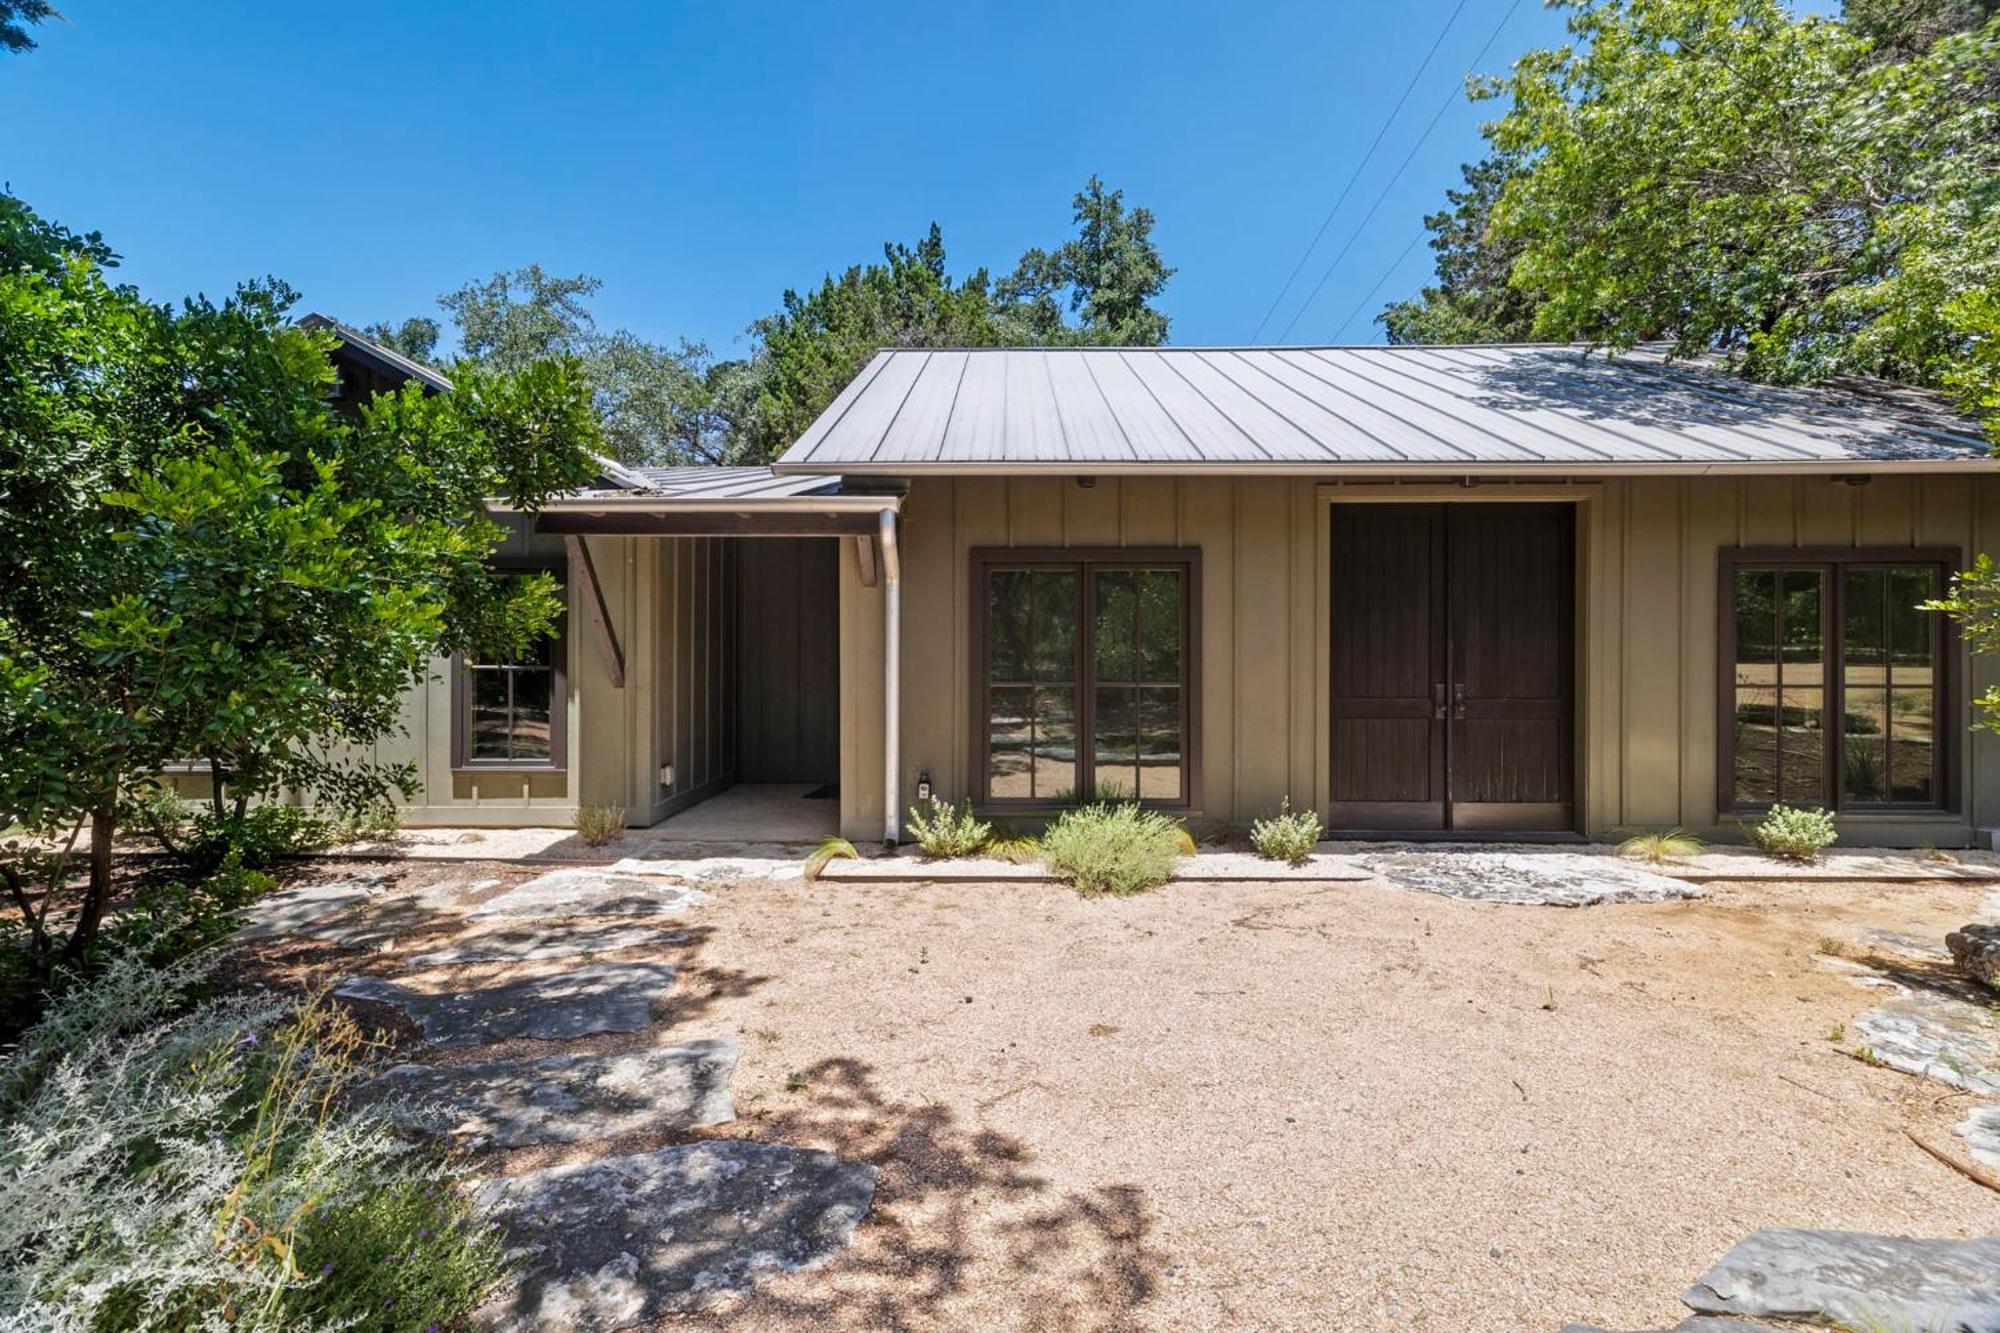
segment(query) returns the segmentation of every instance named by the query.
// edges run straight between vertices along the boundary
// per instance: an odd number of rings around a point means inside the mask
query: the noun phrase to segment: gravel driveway
[[[1735,1241],[1758,1226],[1826,1227],[1945,1236],[1991,1229],[1994,1197],[1911,1147],[1904,1124],[1943,1140],[1966,1108],[1934,1086],[1842,1056],[1830,1038],[1872,998],[1817,952],[1823,938],[1864,939],[1871,927],[1935,936],[1971,917],[1986,888],[1961,885],[1713,885],[1706,900],[1561,909],[1496,906],[1366,885],[1174,886],[1129,900],[1084,900],[1053,886],[790,884],[727,885],[672,948],[619,955],[671,963],[681,977],[660,1034],[592,1037],[561,1049],[609,1051],[668,1040],[688,1021],[742,1043],[732,1086],[738,1120],[661,1141],[732,1137],[824,1150],[881,1167],[872,1211],[842,1255],[670,1328],[1552,1330],[1572,1318],[1623,1328],[1672,1324],[1680,1290]],[[527,872],[401,864],[382,871],[435,902],[451,877],[520,880]],[[575,1145],[499,1155],[502,1173],[579,1159]]]

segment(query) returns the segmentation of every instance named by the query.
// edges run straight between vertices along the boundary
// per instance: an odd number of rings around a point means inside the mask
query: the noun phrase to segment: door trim
[[[1572,733],[1571,830],[1552,833],[1473,832],[1481,840],[1570,840],[1586,836],[1593,817],[1592,773],[1587,759],[1600,743],[1601,710],[1590,706],[1597,683],[1593,670],[1593,635],[1598,631],[1592,616],[1602,559],[1597,548],[1607,535],[1603,517],[1607,490],[1601,482],[1455,484],[1378,482],[1332,483],[1314,486],[1315,556],[1313,563],[1314,650],[1313,714],[1314,752],[1313,807],[1325,820],[1331,809],[1331,587],[1333,503],[1568,503],[1576,507],[1572,529],[1572,630],[1574,661],[1571,683]],[[1465,831],[1386,833],[1379,828],[1346,831],[1355,839],[1372,840],[1384,836],[1439,840],[1464,839]]]

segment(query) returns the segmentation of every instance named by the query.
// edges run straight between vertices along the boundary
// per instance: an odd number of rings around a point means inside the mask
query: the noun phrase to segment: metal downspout
[[[879,538],[884,596],[884,836],[890,846],[900,842],[900,637],[901,605],[900,570],[896,509],[884,508],[879,511]]]

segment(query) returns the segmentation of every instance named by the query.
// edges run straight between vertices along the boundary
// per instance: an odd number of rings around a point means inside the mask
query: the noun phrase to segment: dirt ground
[[[1368,885],[1177,885],[1128,900],[1083,900],[1061,887],[789,884],[724,887],[668,952],[684,971],[655,1033],[569,1044],[571,1050],[738,1034],[737,1121],[706,1132],[829,1149],[882,1167],[874,1208],[841,1258],[673,1328],[1083,1330],[1553,1330],[1571,1318],[1630,1328],[1674,1323],[1682,1288],[1747,1232],[1767,1224],[1961,1236],[2000,1229],[2000,1198],[1920,1153],[1900,1132],[1907,1124],[1954,1151],[1964,1097],[1841,1054],[1835,1031],[1871,1004],[1871,994],[1814,956],[1829,937],[1864,955],[1871,926],[1937,937],[1971,917],[1989,889],[1979,884],[1713,885],[1705,901],[1567,909],[1488,906]],[[406,888],[528,875],[524,869],[409,864],[325,867],[326,876],[378,869]],[[296,952],[280,970],[298,977],[394,968],[426,931],[358,961]],[[490,1166],[508,1172],[606,1149],[513,1153]]]

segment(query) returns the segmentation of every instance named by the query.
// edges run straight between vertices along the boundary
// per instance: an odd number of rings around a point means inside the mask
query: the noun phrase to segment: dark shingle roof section
[[[1863,381],[1800,388],[1753,383],[1701,362],[1672,360],[1647,349],[1616,355],[1561,344],[1434,347],[890,350],[879,353],[776,465],[781,474],[1112,468],[1287,470],[1702,469],[1816,470],[1899,464],[2000,469],[1975,423],[1934,394]]]

